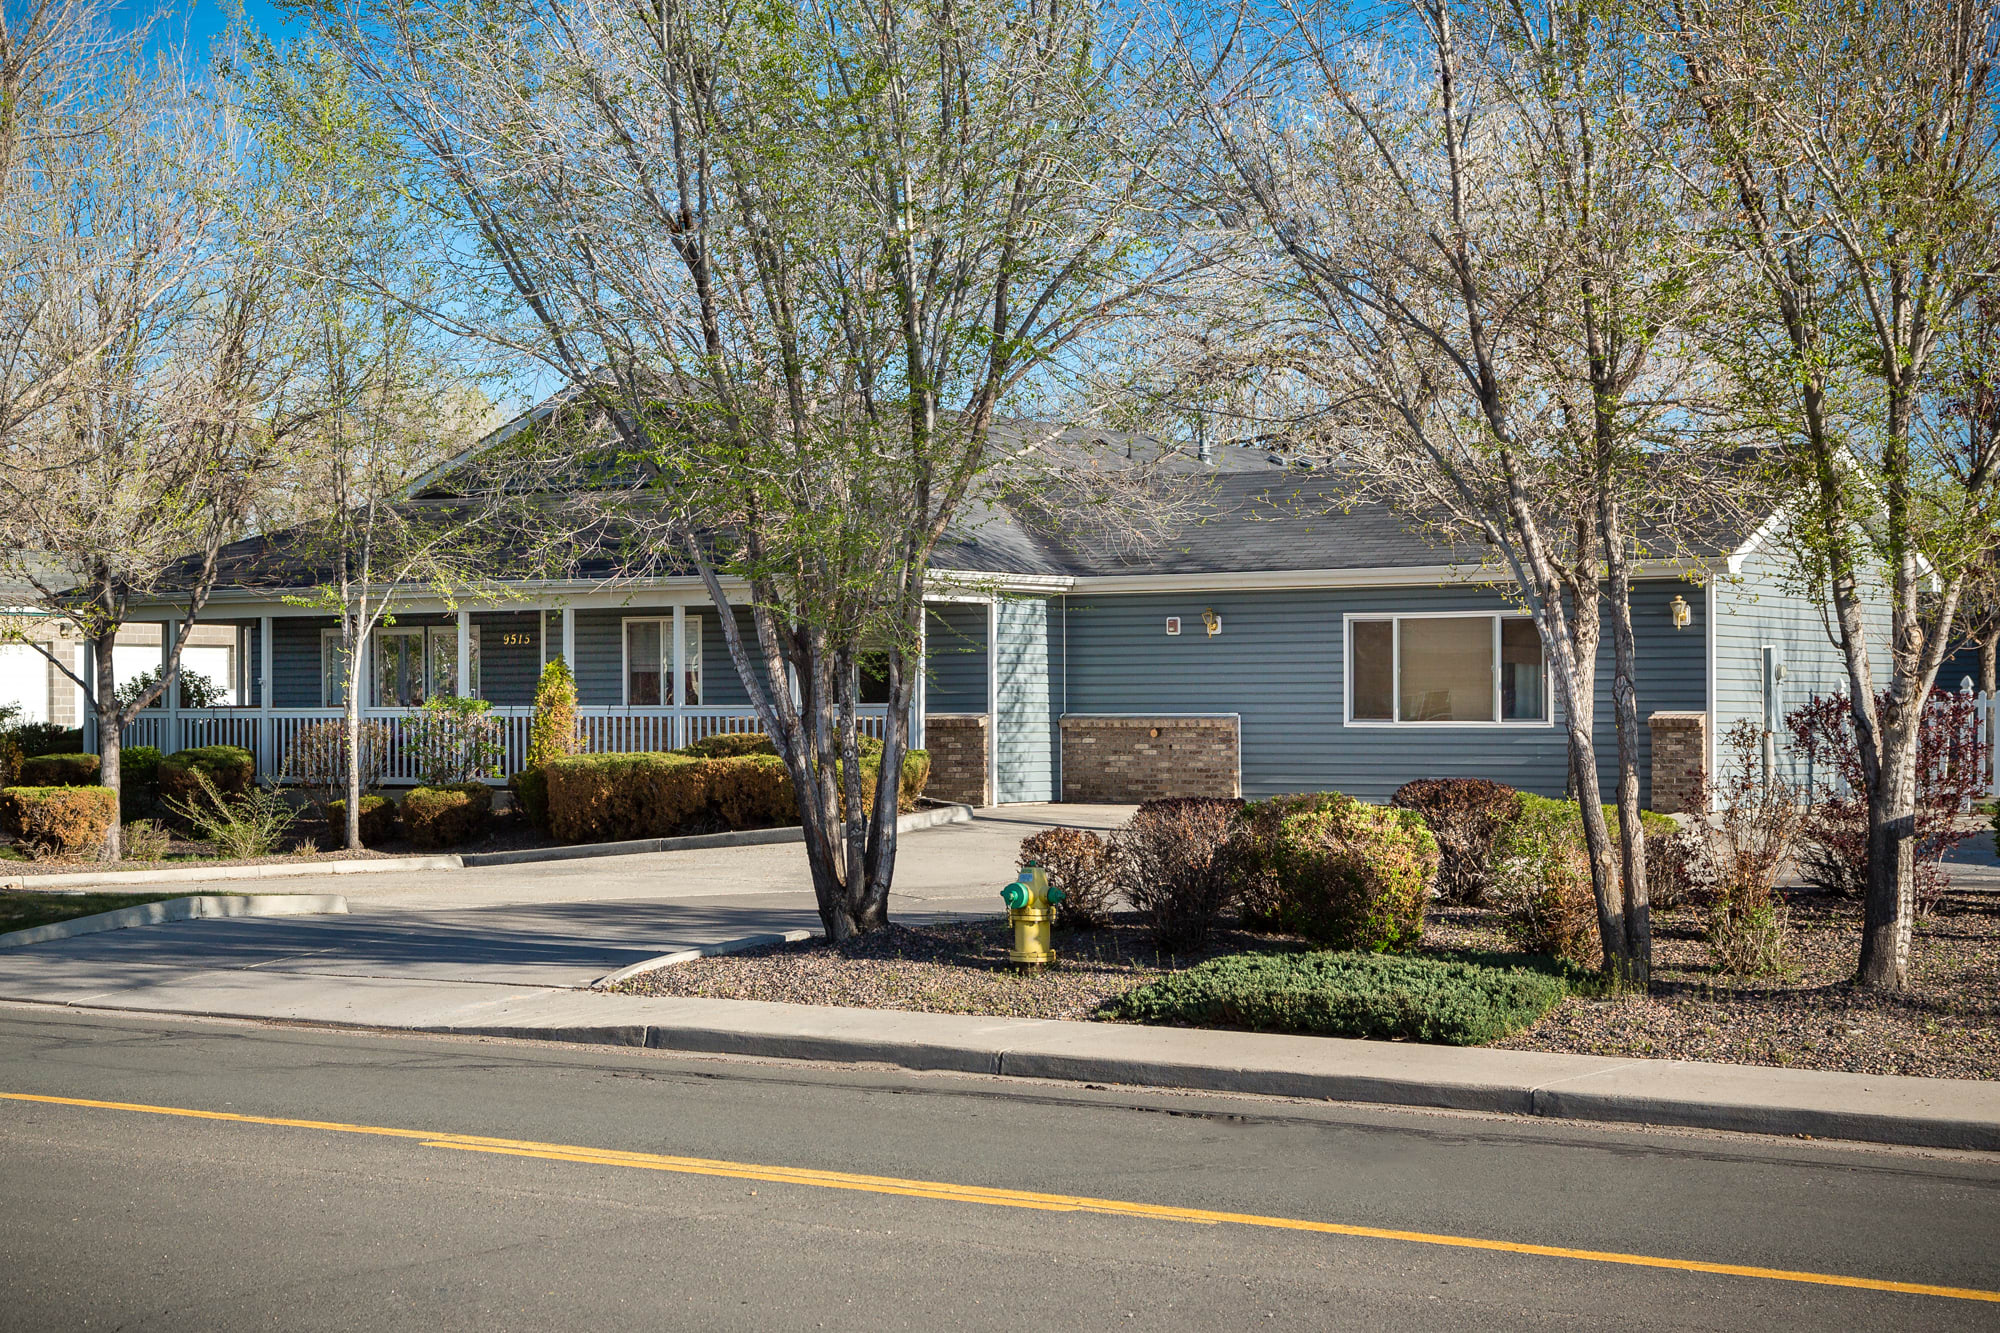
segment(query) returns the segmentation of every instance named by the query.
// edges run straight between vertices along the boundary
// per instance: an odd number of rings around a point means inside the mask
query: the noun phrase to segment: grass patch
[[[0,891],[0,933],[4,933],[111,911],[142,904],[189,896],[186,892],[142,894],[130,893],[51,893],[28,891]]]
[[[1546,959],[1510,957],[1510,965],[1349,952],[1242,954],[1219,958],[1145,984],[1107,1003],[1103,1016],[1142,1023],[1232,1027],[1263,1031],[1360,1038],[1399,1039],[1449,1045],[1481,1045],[1511,1036],[1542,1018],[1570,992],[1565,967]]]

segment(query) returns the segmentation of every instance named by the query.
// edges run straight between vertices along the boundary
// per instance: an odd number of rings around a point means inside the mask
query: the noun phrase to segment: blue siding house
[[[935,757],[934,793],[979,804],[1335,789],[1376,801],[1417,777],[1484,777],[1553,796],[1566,787],[1566,743],[1532,625],[1481,555],[1437,547],[1382,505],[1355,502],[1342,476],[1248,449],[1221,448],[1192,467],[1193,515],[1138,551],[1100,552],[995,506],[951,535],[935,559],[914,733]],[[556,655],[574,665],[585,743],[597,749],[670,748],[707,734],[759,725],[725,651],[717,615],[695,577],[501,581],[502,599],[456,610],[414,589],[370,647],[368,714],[393,728],[431,693],[473,693],[508,719],[513,761],[524,751],[536,674]],[[1699,732],[1701,763],[1715,772],[1719,737],[1738,721],[1770,719],[1812,693],[1842,689],[1845,676],[1821,607],[1790,581],[1766,529],[1716,532],[1705,548],[1642,567],[1634,590],[1641,712]],[[231,547],[206,619],[235,627],[244,677],[234,709],[180,709],[171,698],[138,722],[126,740],[171,749],[220,741],[245,745],[275,775],[300,729],[339,714],[333,621],[298,604],[306,572],[288,577],[283,533]],[[1597,714],[1607,790],[1614,764],[1608,630],[1597,674]]]

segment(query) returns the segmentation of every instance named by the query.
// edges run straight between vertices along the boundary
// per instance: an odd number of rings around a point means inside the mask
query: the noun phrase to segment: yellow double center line
[[[1963,1300],[2000,1303],[1998,1291],[1544,1245],[1273,1216],[1176,1207],[1128,1201],[799,1168],[390,1127],[276,1117],[101,1100],[0,1092],[0,1100],[411,1140],[423,1146],[594,1165],[698,1175],[1042,1211],[1073,1212],[1210,1225],[1225,1224],[1660,1269]]]

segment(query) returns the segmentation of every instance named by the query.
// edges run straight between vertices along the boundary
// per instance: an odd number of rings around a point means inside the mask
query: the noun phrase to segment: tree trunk
[[[1981,643],[1979,656],[1980,690],[1990,698],[2000,691],[2000,627],[1988,632]]]
[[[1869,856],[1862,945],[1857,979],[1861,985],[1882,990],[1905,990],[1915,910],[1915,814],[1917,743],[1921,706],[1905,711],[1881,729],[1881,762],[1876,782],[1868,794]]]
[[[1639,766],[1640,729],[1636,685],[1636,647],[1631,614],[1629,562],[1620,533],[1616,501],[1601,490],[1599,500],[1610,586],[1610,608],[1614,645],[1613,708],[1618,754],[1617,802],[1623,891],[1624,927],[1631,968],[1630,980],[1641,987],[1649,985],[1651,955],[1649,886],[1646,873],[1646,845],[1642,823]]]
[[[361,828],[362,801],[360,745],[361,741],[361,718],[358,697],[358,683],[351,675],[346,695],[343,722],[345,733],[344,775],[346,792],[344,827],[345,848],[352,851],[362,851]]]
[[[1605,971],[1621,981],[1631,976],[1628,936],[1612,841],[1603,811],[1594,735],[1594,671],[1580,664],[1587,649],[1594,658],[1596,634],[1594,610],[1579,606],[1573,628],[1550,663],[1559,706],[1563,709],[1568,742],[1570,779],[1578,803],[1591,869]]]
[[[97,725],[100,762],[99,782],[122,800],[121,782],[122,712],[116,697],[114,671],[114,650],[116,627],[94,637],[90,643],[95,662],[93,709]],[[115,862],[122,858],[122,811],[111,820],[102,854],[105,860]]]

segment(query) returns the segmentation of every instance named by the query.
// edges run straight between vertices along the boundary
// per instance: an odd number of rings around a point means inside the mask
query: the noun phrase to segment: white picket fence
[[[218,744],[237,746],[255,755],[260,779],[284,780],[288,758],[300,734],[310,727],[342,719],[341,709],[265,709],[245,707],[148,711],[124,728],[123,745],[151,745],[166,753]],[[584,752],[635,752],[672,750],[721,733],[764,731],[757,713],[749,708],[668,707],[642,708],[580,706],[577,710],[579,734]],[[417,709],[366,709],[363,720],[381,726],[388,735],[384,783],[410,785],[420,780],[411,740],[411,723],[422,713]],[[534,709],[525,707],[494,707],[489,714],[500,723],[504,753],[499,765],[503,774],[515,772],[525,764]],[[882,738],[887,707],[878,705],[859,708],[858,724],[865,735]]]
[[[1979,731],[1986,739],[1985,765],[1980,787],[1988,797],[2000,796],[2000,697],[1984,694],[1975,694],[1974,707]]]

